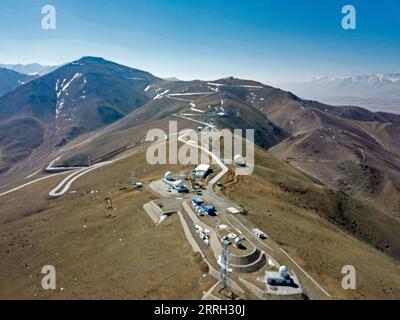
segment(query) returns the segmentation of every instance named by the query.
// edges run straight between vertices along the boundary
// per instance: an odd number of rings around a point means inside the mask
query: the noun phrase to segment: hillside
[[[178,121],[178,130],[203,128],[255,129],[255,171],[251,176],[237,177],[230,170],[222,179],[222,187],[215,192],[245,209],[246,215],[236,217],[249,228],[258,227],[268,233],[274,258],[292,267],[298,268],[283,252],[287,253],[336,299],[373,299],[395,298],[400,296],[398,279],[400,252],[399,196],[400,170],[398,135],[399,117],[389,113],[374,113],[358,107],[336,107],[301,99],[292,94],[254,81],[230,78],[211,81],[172,81],[161,80],[145,72],[128,68],[97,58],[81,59],[19,87],[0,99],[2,172],[8,184],[0,187],[0,199],[4,214],[0,218],[0,250],[6,254],[0,265],[2,288],[0,296],[23,298],[46,298],[50,296],[39,290],[35,271],[43,261],[50,261],[63,270],[58,276],[63,289],[52,298],[73,298],[198,299],[213,285],[213,280],[201,270],[186,241],[178,217],[172,215],[163,226],[155,227],[142,208],[145,203],[160,196],[148,187],[168,170],[191,172],[192,166],[149,165],[145,158],[148,144],[144,140],[149,129],[159,128],[168,133],[170,121]],[[52,175],[41,170],[52,161],[53,166],[87,166],[89,158],[93,167],[75,181],[64,195],[54,198],[48,193],[69,174]],[[340,284],[342,266],[348,264],[355,265],[358,276],[357,291],[342,291]],[[308,298],[323,299],[327,297],[296,268]],[[127,184],[132,170],[144,185],[142,191],[121,187]],[[104,218],[106,198],[112,198],[116,219]],[[383,272],[373,279],[369,275],[377,269]],[[247,292],[243,297],[251,300],[255,297]],[[81,129],[72,134],[73,127]]]
[[[166,299],[201,299],[203,291],[212,285],[209,276],[205,277],[196,263],[177,216],[172,217],[161,226],[155,227],[152,221],[143,210],[143,204],[156,198],[150,191],[120,190],[114,184],[127,182],[127,175],[133,167],[146,185],[153,177],[162,176],[164,168],[148,166],[145,159],[145,149],[139,147],[127,158],[99,171],[92,172],[72,186],[77,191],[58,199],[49,199],[48,191],[63,178],[57,177],[42,181],[20,192],[0,198],[3,214],[0,218],[0,250],[2,258],[0,262],[0,298],[5,299]],[[57,285],[59,289],[47,291],[40,288],[42,263],[53,264],[57,267]],[[106,218],[105,197],[111,197],[115,209],[116,219]],[[179,167],[170,167],[169,170],[179,170]]]
[[[0,129],[4,134],[0,142],[1,164],[2,171],[9,171],[16,163],[21,167],[26,166],[46,157],[52,152],[78,137],[108,125],[148,102],[150,98],[144,89],[151,84],[160,80],[146,72],[122,66],[99,58],[85,57],[79,60],[65,65],[50,73],[24,84],[0,98]],[[25,133],[17,129],[9,130],[11,125],[15,128],[23,126],[31,135],[32,141],[25,139]],[[14,148],[10,141],[17,142],[18,147]]]
[[[126,158],[87,174],[73,184],[70,192],[57,199],[50,199],[47,192],[65,177],[53,177],[1,198],[4,213],[0,220],[0,251],[5,253],[0,263],[1,297],[31,299],[198,299],[214,284],[210,276],[205,276],[193,256],[177,216],[172,216],[157,228],[142,208],[143,204],[158,197],[148,187],[150,182],[162,178],[166,170],[177,172],[191,169],[187,166],[149,166],[145,160],[146,145],[139,145],[128,152]],[[389,255],[398,256],[399,250],[396,234],[399,226],[389,217],[381,217],[381,213],[316,183],[297,169],[261,149],[256,149],[256,173],[249,177],[234,177],[230,172],[224,179],[224,186],[221,192],[248,210],[248,215],[237,217],[246,225],[259,227],[266,231],[271,239],[288,252],[337,299],[397,299],[400,295],[398,277],[399,264],[366,244],[368,240]],[[58,290],[52,292],[41,290],[39,272],[44,262],[54,264],[58,270],[57,277]],[[357,269],[357,291],[344,291],[340,286],[342,265],[353,264]],[[128,183],[128,174],[133,169],[145,186],[144,191],[119,189],[117,184]],[[105,198],[111,198],[116,218],[106,218]],[[315,299],[324,297],[308,285],[306,293]],[[275,258],[285,261],[278,247],[274,249]],[[377,269],[383,271],[372,278],[368,276]],[[352,235],[343,234],[341,228]],[[362,220],[366,213],[369,220]],[[19,200],[24,194],[24,201]]]
[[[34,76],[19,73],[8,69],[2,68],[0,66],[0,96],[1,96],[13,90],[19,86],[22,85],[27,82],[34,78]]]
[[[53,158],[61,154],[65,164],[86,165],[89,159],[100,159],[104,156],[144,140],[147,130],[158,126],[167,131],[168,121],[175,120],[191,128],[197,127],[193,120],[203,123],[212,121],[218,128],[241,129],[255,129],[255,140],[256,144],[289,162],[328,186],[365,200],[377,208],[383,207],[386,212],[398,217],[400,205],[399,195],[400,185],[399,134],[400,116],[382,112],[375,113],[359,107],[340,107],[323,104],[316,101],[303,100],[289,92],[274,88],[255,81],[232,78],[220,79],[213,81],[168,81],[159,79],[146,72],[129,68],[99,58],[85,57],[23,85],[0,99],[0,130],[5,134],[0,141],[1,156],[1,170],[5,178],[48,157]],[[209,116],[223,111],[225,116]],[[23,126],[30,129],[24,132],[17,129]],[[32,140],[32,144],[25,138],[28,132]]]
[[[318,278],[326,289],[337,298],[358,299],[396,299],[400,294],[400,283],[398,278],[399,264],[380,252],[384,252],[398,261],[400,256],[398,237],[400,233],[400,224],[398,220],[340,192],[322,186],[314,182],[291,165],[280,161],[272,155],[260,149],[256,151],[256,170],[252,176],[236,177],[231,173],[224,178],[224,186],[220,192],[248,210],[248,214],[240,218],[242,222],[263,230],[298,261],[307,270]],[[340,285],[342,277],[341,272],[342,267],[349,264],[355,266],[357,273],[357,290],[343,290]],[[373,277],[369,277],[376,269],[387,271]]]

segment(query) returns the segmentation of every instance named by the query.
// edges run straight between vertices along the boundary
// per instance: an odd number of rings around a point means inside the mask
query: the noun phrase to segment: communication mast
[[[220,273],[221,277],[222,285],[221,293],[226,293],[224,294],[230,295],[232,294],[231,287],[230,275],[231,271],[230,266],[230,256],[229,243],[230,243],[229,239],[224,239],[223,244],[222,259],[221,264],[222,264]]]
[[[191,177],[192,190],[193,189],[197,188],[196,187],[196,173],[197,172],[193,171]]]

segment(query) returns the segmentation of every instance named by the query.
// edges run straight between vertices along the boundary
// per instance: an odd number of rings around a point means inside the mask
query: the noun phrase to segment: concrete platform
[[[161,180],[157,180],[150,183],[149,186],[150,189],[155,192],[159,195],[164,198],[172,198],[181,200],[186,199],[192,196],[192,197],[194,196],[187,193],[180,193],[176,190]]]
[[[149,201],[151,202],[146,203],[143,207],[146,212],[153,221],[156,225],[157,224],[160,218],[163,213],[163,210],[153,201]]]

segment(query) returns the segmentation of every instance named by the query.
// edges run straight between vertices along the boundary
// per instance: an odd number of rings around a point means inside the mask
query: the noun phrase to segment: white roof
[[[237,209],[233,207],[229,207],[231,208],[227,208],[227,211],[233,214],[236,214],[241,212]]]
[[[195,169],[195,171],[203,171],[205,172],[209,170],[210,169],[210,165],[202,164],[198,165]]]
[[[252,230],[254,232],[252,233],[263,234],[265,235],[265,233],[261,230],[257,228],[255,228]]]

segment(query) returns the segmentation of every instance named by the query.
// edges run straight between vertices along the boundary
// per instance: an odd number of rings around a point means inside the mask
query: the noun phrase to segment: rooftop
[[[210,170],[210,165],[205,164],[202,164],[198,165],[195,169],[195,171],[206,171]]]

